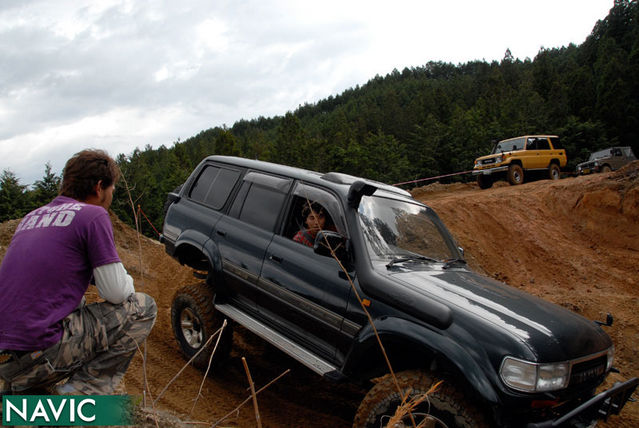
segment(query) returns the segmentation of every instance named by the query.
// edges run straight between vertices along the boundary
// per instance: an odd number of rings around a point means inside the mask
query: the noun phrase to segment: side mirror
[[[334,252],[338,259],[343,260],[343,258],[346,254],[346,247],[345,245],[346,241],[345,237],[340,234],[339,233],[327,230],[321,230],[316,235],[314,243],[314,252],[319,255],[331,257]]]
[[[174,203],[180,200],[181,198],[179,194],[178,193],[170,192],[167,195],[167,203],[170,204]]]
[[[464,251],[463,247],[459,246],[457,248],[463,259],[464,255]]]

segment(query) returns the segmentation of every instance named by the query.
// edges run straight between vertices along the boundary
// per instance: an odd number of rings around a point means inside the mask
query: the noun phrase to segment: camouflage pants
[[[103,302],[80,306],[63,320],[63,336],[59,342],[47,349],[22,355],[19,359],[0,365],[0,376],[15,394],[29,389],[49,386],[63,379],[68,378],[66,383],[73,394],[100,395],[110,395],[122,379],[138,347],[149,334],[154,324],[157,313],[156,303],[151,297],[143,293],[134,293],[123,303],[116,305],[107,302]]]

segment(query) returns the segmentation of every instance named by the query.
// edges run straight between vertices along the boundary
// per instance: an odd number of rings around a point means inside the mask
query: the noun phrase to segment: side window
[[[535,150],[536,148],[536,139],[534,138],[528,138],[526,144],[526,150]]]
[[[301,183],[298,183],[293,192],[293,196],[287,218],[286,226],[284,230],[284,235],[289,238],[295,241],[311,247],[318,230],[328,230],[337,232],[347,237],[345,225],[344,216],[340,205],[336,197],[330,193],[321,189]]]
[[[193,185],[190,191],[189,197],[194,200],[200,202],[204,202],[207,194],[220,169],[219,167],[210,166],[206,166],[202,171],[196,181]]]
[[[238,180],[240,175],[239,171],[211,165],[205,167],[192,187],[190,191],[189,197],[195,201],[200,202],[217,210],[221,209],[224,205]]]
[[[254,172],[250,172],[245,177],[240,190],[228,214],[240,220],[269,231],[273,231],[277,223],[278,217],[291,184],[291,180]]]
[[[622,156],[621,149],[617,148],[615,148],[613,154],[615,156],[620,156],[618,157]]]
[[[560,138],[556,137],[551,137],[550,139],[553,147],[555,150],[562,149],[561,143],[560,142]]]
[[[547,139],[545,138],[538,138],[536,144],[537,145],[536,149],[539,150],[550,150],[550,146]]]

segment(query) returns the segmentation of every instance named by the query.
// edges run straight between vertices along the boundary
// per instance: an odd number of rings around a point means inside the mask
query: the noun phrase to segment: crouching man
[[[117,165],[105,152],[97,150],[83,150],[68,160],[64,169],[60,193],[52,202],[27,214],[17,228],[0,267],[0,383],[4,380],[5,393],[47,388],[65,379],[69,380],[56,386],[57,393],[66,394],[110,395],[121,381],[138,347],[151,332],[157,313],[156,303],[149,295],[135,292],[132,279],[123,267],[116,250],[111,222],[107,211],[111,203],[119,172]],[[83,297],[92,279],[104,302],[85,305]]]

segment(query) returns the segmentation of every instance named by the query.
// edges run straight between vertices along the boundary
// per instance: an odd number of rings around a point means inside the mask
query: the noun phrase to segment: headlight
[[[567,387],[570,369],[568,362],[561,363],[539,364],[513,358],[514,357],[506,357],[503,361],[500,370],[500,377],[504,383],[515,390],[527,392],[541,392],[557,390]]]
[[[495,159],[495,163],[501,163],[503,160],[502,156],[497,156]]]

